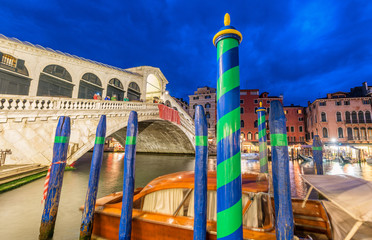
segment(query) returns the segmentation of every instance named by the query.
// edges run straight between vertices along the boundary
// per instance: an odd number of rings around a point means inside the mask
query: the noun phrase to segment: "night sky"
[[[16,1],[0,0],[0,33],[8,37],[15,37],[19,39],[122,68],[127,68],[144,65],[159,67],[169,81],[167,88],[172,96],[187,98],[197,87],[206,86],[216,87],[216,50],[212,43],[212,38],[223,25],[224,14],[229,11],[231,18],[231,24],[242,33],[243,39],[240,49],[240,64],[241,88],[248,89],[258,88],[261,92],[266,91],[273,95],[284,94],[284,103],[307,105],[308,100],[312,101],[319,97],[325,97],[327,92],[348,91],[351,87],[360,86],[366,80],[372,86],[372,1],[364,0],[349,1],[345,0],[293,1],[284,0],[230,1],[200,1],[195,0],[181,1],[170,0],[98,1],[81,0],[77,1],[40,1],[32,0]]]

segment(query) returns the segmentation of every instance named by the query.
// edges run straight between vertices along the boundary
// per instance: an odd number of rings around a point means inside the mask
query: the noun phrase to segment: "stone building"
[[[327,94],[327,97],[317,99],[313,102],[308,102],[308,107],[306,108],[307,120],[307,139],[312,142],[314,135],[319,135],[323,143],[356,144],[368,144],[372,143],[372,132],[371,109],[371,97],[372,91],[365,81],[361,87],[355,87],[350,90],[350,92],[337,92]]]
[[[205,113],[207,121],[208,129],[208,135],[209,143],[211,144],[215,143],[216,129],[216,89],[214,88],[209,87],[205,86],[206,87],[199,88],[195,91],[193,95],[189,95],[189,114],[194,120],[195,118],[195,107],[198,105],[202,105],[204,108]]]

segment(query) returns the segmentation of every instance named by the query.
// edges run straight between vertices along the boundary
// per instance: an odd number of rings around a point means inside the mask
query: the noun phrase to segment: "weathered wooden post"
[[[291,190],[290,183],[288,145],[286,126],[286,120],[282,104],[277,99],[271,102],[269,118],[270,130],[270,135],[272,151],[272,172],[274,191],[275,212],[276,218],[276,239],[281,240],[286,240],[293,239],[294,233],[294,224],[291,199]]]
[[[207,123],[204,112],[203,107],[200,105],[196,106],[195,121],[195,141],[196,145],[195,152],[195,163],[194,186],[194,231],[193,240],[206,240],[207,209],[207,170],[208,148],[208,132]]]
[[[312,151],[313,149],[313,156],[315,169],[315,173],[318,175],[323,175],[323,158],[322,147],[322,143],[318,135],[315,135],[314,137]]]
[[[137,112],[131,110],[129,117],[127,127],[127,132],[125,148],[124,163],[123,191],[122,203],[122,207],[120,221],[119,236],[119,240],[130,240],[131,238],[132,217],[133,201],[134,190],[135,172],[136,143],[137,139],[138,131],[138,119]]]
[[[268,173],[268,161],[267,146],[266,125],[266,110],[263,106],[262,108],[262,103],[261,101],[259,107],[257,110],[258,119],[259,143],[259,151],[260,171],[262,173]]]
[[[91,237],[93,226],[95,205],[97,196],[98,186],[99,179],[101,166],[103,157],[104,146],[106,133],[106,116],[102,115],[98,124],[96,132],[95,145],[94,147],[88,184],[88,188],[86,196],[80,231],[80,239],[91,239]]]
[[[50,170],[49,180],[46,198],[42,217],[41,222],[39,238],[40,240],[49,239],[53,237],[54,232],[54,228],[57,215],[61,191],[63,180],[63,176],[65,168],[70,134],[70,118],[62,116],[59,119],[55,135],[53,151],[53,157],[52,164]]]
[[[217,89],[217,239],[231,239],[238,240],[243,238],[242,221],[242,192],[240,146],[240,94],[239,63],[239,45],[242,39],[242,34],[230,25],[230,17],[227,13],[224,20],[225,26],[213,37],[213,43],[217,48],[217,62],[218,66]]]

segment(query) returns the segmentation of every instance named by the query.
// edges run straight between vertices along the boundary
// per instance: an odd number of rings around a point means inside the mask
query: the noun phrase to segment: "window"
[[[364,123],[365,122],[364,119],[364,113],[361,111],[358,112],[359,123]]]
[[[205,98],[206,99],[210,99],[212,97],[210,95],[206,95]]]
[[[319,106],[326,106],[326,102],[319,102]]]
[[[293,142],[296,142],[296,137],[294,135],[293,139]]]
[[[241,132],[241,137],[242,139],[246,137],[245,136],[244,132]]]
[[[240,109],[240,113],[243,114],[244,112],[244,108],[241,107]]]
[[[257,128],[258,126],[258,121],[256,119],[254,122],[254,128]]]
[[[193,100],[198,100],[199,99],[198,95],[197,97],[193,97]]]
[[[241,120],[241,128],[245,127],[244,126],[244,120]]]
[[[287,114],[289,112],[286,110],[284,110],[284,114]]]
[[[358,123],[357,118],[357,114],[354,110],[352,113],[352,123]]]
[[[365,114],[366,122],[367,123],[371,123],[371,113],[368,111],[367,110]]]
[[[211,128],[211,126],[209,122],[208,124],[208,128]]]
[[[299,126],[299,132],[303,132],[303,126]]]
[[[344,105],[350,105],[350,101],[344,101]]]
[[[323,128],[322,133],[323,131],[323,138],[328,138],[328,132],[327,128]]]
[[[291,132],[294,132],[294,126],[291,126]]]
[[[206,118],[210,118],[210,113],[208,112],[206,112],[206,116],[205,114]]]
[[[211,106],[211,104],[210,103],[206,103],[205,106],[205,108],[210,108]]]
[[[360,130],[361,140],[367,140],[366,135],[366,130],[363,126]]]
[[[270,102],[270,100],[267,100],[266,103],[269,104]]]
[[[256,131],[255,135],[255,139],[258,140],[259,139],[258,134]]]
[[[369,99],[367,100],[363,100],[363,104],[367,105],[371,103]]]
[[[340,101],[335,101],[335,105],[337,106],[341,106],[342,104],[342,102]]]
[[[257,104],[258,102],[258,100],[256,99],[254,99],[254,103]]]
[[[324,112],[322,112],[321,115],[321,120],[322,122],[326,122],[327,121],[326,117],[326,113]]]
[[[240,99],[240,104],[243,104],[244,102],[244,100]]]
[[[368,128],[368,140],[371,140],[372,138],[372,128]]]
[[[298,120],[299,121],[304,121],[304,118],[303,117],[299,117]]]
[[[194,104],[193,107],[193,109],[195,109],[197,105],[198,104]]]
[[[270,107],[268,107],[266,111],[267,111],[267,114],[271,113],[270,112]]]
[[[299,109],[297,112],[298,114],[302,114],[302,110]]]
[[[248,132],[247,136],[247,140],[252,140],[252,133],[250,132]]]
[[[346,111],[345,113],[345,117],[346,123],[351,123],[351,121],[350,112]]]
[[[312,131],[311,133],[311,139],[315,138],[314,137],[314,135]]]
[[[347,128],[347,134],[348,140],[353,140],[353,133],[352,128]]]
[[[289,131],[289,127],[287,125],[286,130],[288,133]]]
[[[354,139],[355,140],[359,140],[360,139],[359,134],[359,129],[355,127],[353,130],[355,131],[353,131]]]
[[[343,138],[343,130],[340,126],[340,128],[338,128],[338,138]]]
[[[341,113],[339,112],[337,112],[336,115],[337,122],[341,122],[342,121],[341,117]]]

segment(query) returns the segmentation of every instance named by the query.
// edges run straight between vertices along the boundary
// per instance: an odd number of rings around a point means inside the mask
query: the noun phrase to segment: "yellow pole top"
[[[227,12],[224,17],[224,24],[225,26],[229,26],[230,24],[230,16]]]

